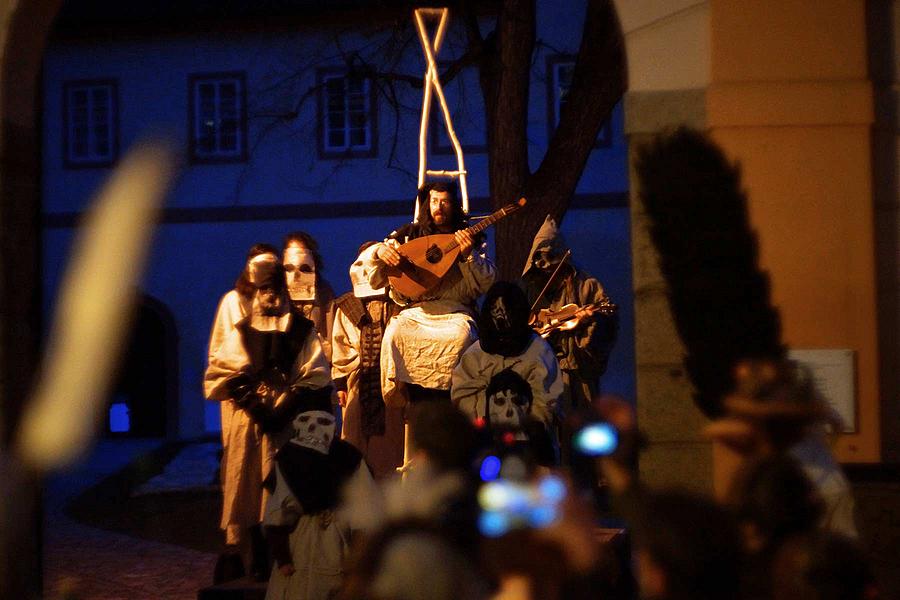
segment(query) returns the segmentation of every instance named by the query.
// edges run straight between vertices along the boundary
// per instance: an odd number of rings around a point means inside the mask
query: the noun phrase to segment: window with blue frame
[[[548,87],[548,140],[557,127],[562,110],[567,102],[568,91],[571,87],[575,64],[571,57],[556,56],[548,58],[548,71],[547,75]],[[608,118],[602,125],[597,137],[595,147],[609,147],[612,142],[612,132],[610,119]]]
[[[112,165],[118,155],[118,97],[117,82],[113,80],[67,81],[63,87],[64,139],[63,157],[65,166],[73,168],[84,167],[100,167]]]
[[[192,163],[243,162],[247,157],[247,127],[246,86],[244,72],[196,74],[189,76],[189,150]]]
[[[323,70],[318,73],[318,119],[319,155],[323,158],[358,157],[372,157],[377,155],[375,105],[371,81],[366,77],[335,71]]]

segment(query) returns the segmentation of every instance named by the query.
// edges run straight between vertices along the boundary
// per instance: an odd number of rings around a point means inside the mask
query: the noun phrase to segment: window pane
[[[343,130],[329,130],[327,138],[327,146],[333,149],[343,149],[345,146],[345,138]]]
[[[371,147],[369,81],[362,77],[332,77],[324,79],[324,114],[320,115],[324,129],[325,146],[328,150],[365,149]]]
[[[367,147],[367,133],[365,129],[354,129],[356,128],[350,130],[350,143],[352,147]]]
[[[344,129],[344,113],[334,112],[328,114],[327,125],[329,129]]]
[[[108,84],[87,84],[67,87],[67,100],[66,127],[68,131],[69,141],[66,150],[66,160],[87,164],[94,162],[107,161],[113,158],[113,142],[115,134],[113,117],[114,87]]]
[[[350,115],[350,127],[355,128],[365,128],[367,125],[367,119],[365,113],[355,113]]]
[[[194,87],[195,119],[194,128],[195,142],[194,147],[196,156],[209,158],[218,157],[228,158],[240,157],[243,134],[242,129],[244,111],[242,91],[243,83],[241,79],[233,77],[209,78],[196,82]]]

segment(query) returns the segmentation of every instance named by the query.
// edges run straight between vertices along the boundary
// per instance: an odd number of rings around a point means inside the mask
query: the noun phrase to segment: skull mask
[[[300,413],[293,421],[295,433],[292,442],[304,447],[312,449],[324,454],[328,454],[335,431],[335,418],[330,412],[313,410]]]
[[[486,410],[488,422],[492,428],[498,427],[505,429],[521,432],[531,408],[532,398],[531,388],[523,378],[509,368],[495,375],[491,380],[485,392],[487,405]],[[525,439],[524,433],[522,437],[517,434],[517,439]]]
[[[533,265],[542,271],[551,271],[558,265],[561,260],[561,257],[555,255],[549,247],[543,247],[538,249],[534,252],[533,261]]]
[[[362,251],[357,259],[350,267],[349,273],[353,289],[353,294],[358,298],[365,298],[383,295],[386,291],[384,287],[374,290],[369,282],[369,272],[367,267],[371,260],[377,246],[373,244]]]
[[[490,416],[490,421],[493,426],[499,425],[514,428],[520,428],[528,411],[527,399],[519,396],[514,390],[499,390],[488,399]]]
[[[315,299],[316,287],[316,278],[315,263],[313,253],[308,249],[295,246],[291,246],[284,251],[283,263],[286,275],[287,287],[291,300],[298,301],[307,301]]]

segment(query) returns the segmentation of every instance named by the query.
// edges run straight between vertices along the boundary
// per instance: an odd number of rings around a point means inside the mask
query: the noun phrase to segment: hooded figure
[[[558,399],[563,392],[563,383],[554,352],[548,343],[528,327],[528,306],[521,288],[508,282],[497,282],[487,292],[479,317],[481,338],[466,350],[453,372],[451,395],[453,402],[474,421],[484,419],[490,422],[499,420],[491,418],[492,403],[496,417],[500,415],[498,403],[502,395],[504,404],[510,399],[510,391],[516,392],[516,385],[502,384],[513,376],[529,389],[527,394],[521,390],[513,394],[520,400],[529,398],[528,402],[517,402],[509,424],[519,416],[519,425],[523,424],[521,417],[526,414],[543,425],[547,432],[551,432]],[[493,403],[489,392],[494,392]]]
[[[476,300],[494,281],[496,269],[485,253],[485,244],[478,237],[468,239],[468,250],[461,245],[460,260],[453,265],[435,288],[414,301],[392,290],[389,296],[404,309],[386,327],[381,354],[381,381],[383,397],[388,405],[403,406],[408,400],[445,399],[449,396],[451,374],[461,355],[477,337],[473,314]],[[368,265],[369,281],[373,288],[385,287],[392,268],[389,264],[390,257],[402,243],[431,233],[456,233],[466,226],[460,203],[446,184],[436,183],[423,187],[419,194],[420,210],[418,221],[406,225],[391,233],[386,241],[376,245]]]
[[[403,409],[385,406],[381,388],[380,354],[383,335],[388,321],[399,312],[399,307],[387,297],[386,288],[373,289],[368,280],[367,266],[375,245],[364,245],[357,260],[351,265],[349,273],[354,290],[337,298],[332,340],[332,370],[339,401],[343,408],[342,438],[361,450],[376,479],[390,475],[403,462]]]
[[[570,330],[552,332],[547,339],[555,351],[564,374],[566,389],[563,411],[579,406],[588,406],[598,391],[600,376],[605,372],[609,355],[617,335],[618,321],[616,314],[606,316],[595,313],[582,319],[576,327]],[[555,269],[560,263],[566,250],[563,238],[554,220],[548,216],[536,236],[524,269],[521,281],[529,306],[533,305]],[[535,306],[535,310],[546,309],[556,311],[569,304],[585,307],[608,299],[600,282],[567,262],[560,269],[553,282]]]
[[[269,581],[266,599],[287,598],[302,600],[332,597],[343,581],[343,571],[355,527],[342,508],[342,498],[346,486],[359,486],[371,494],[372,479],[359,451],[350,444],[335,438],[335,418],[331,411],[330,399],[326,397],[308,397],[298,404],[298,413],[293,422],[293,436],[276,454],[274,490],[267,503],[264,521],[265,529],[275,563]]]
[[[242,532],[260,523],[263,513],[265,494],[261,483],[271,474],[274,452],[291,436],[290,423],[300,402],[308,398],[330,398],[331,380],[328,364],[312,323],[294,310],[287,297],[283,269],[273,255],[263,255],[251,261],[248,271],[255,290],[249,313],[236,323],[211,355],[204,379],[204,392],[208,399],[222,402],[223,456],[221,466],[223,493],[223,509],[221,526],[226,532],[226,544],[239,544],[242,540]]]

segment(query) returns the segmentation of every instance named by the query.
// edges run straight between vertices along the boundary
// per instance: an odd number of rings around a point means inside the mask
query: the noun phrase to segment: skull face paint
[[[335,431],[335,418],[331,413],[317,410],[300,413],[293,421],[295,434],[292,442],[301,446],[312,449],[324,454],[328,454]]]
[[[285,249],[283,258],[287,287],[291,300],[296,301],[306,301],[315,299],[316,288],[315,284],[316,278],[314,255],[307,249],[294,245]]]
[[[515,429],[521,428],[527,415],[529,407],[527,398],[521,396],[511,389],[502,389],[497,391],[488,398],[488,404],[489,418],[490,422],[493,427],[500,426]]]

